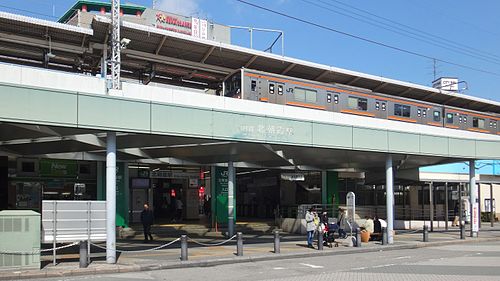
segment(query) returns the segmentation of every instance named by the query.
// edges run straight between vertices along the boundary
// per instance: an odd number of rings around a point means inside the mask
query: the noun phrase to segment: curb
[[[325,256],[333,256],[351,254],[377,252],[401,250],[425,248],[469,243],[473,244],[494,241],[500,241],[500,237],[492,237],[490,238],[479,238],[472,240],[453,240],[433,242],[419,242],[418,244],[394,245],[365,248],[353,248],[349,251],[322,251],[303,253],[295,253],[242,257],[223,258],[210,260],[192,261],[180,261],[156,264],[138,265],[106,265],[101,268],[82,268],[66,270],[50,270],[28,271],[4,272],[0,271],[0,280],[9,280],[32,279],[89,275],[134,272],[173,269],[201,267],[209,267],[221,265],[254,262],[312,257]]]

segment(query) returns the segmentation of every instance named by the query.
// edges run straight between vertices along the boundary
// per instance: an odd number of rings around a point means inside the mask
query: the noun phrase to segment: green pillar
[[[336,211],[339,205],[339,201],[338,178],[338,172],[330,171],[322,171],[322,205],[328,205],[332,206],[331,210],[329,215],[332,216],[336,214]]]
[[[212,167],[211,183],[212,205],[212,220],[213,224],[217,223],[219,227],[223,226],[223,227],[227,226],[228,220],[228,173],[227,168],[223,167]],[[233,202],[236,207],[236,196],[234,196]],[[234,211],[234,219],[236,223],[236,211]]]

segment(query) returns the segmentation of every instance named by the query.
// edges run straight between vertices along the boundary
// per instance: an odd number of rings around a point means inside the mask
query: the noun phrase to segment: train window
[[[283,85],[278,85],[278,95],[283,95]]]
[[[477,128],[481,128],[484,129],[485,125],[485,120],[481,118],[473,117],[473,127]]]
[[[447,113],[446,116],[446,123],[453,124],[454,122],[454,117],[452,113]]]
[[[422,114],[425,119],[427,114],[427,109],[423,109]]]
[[[337,104],[339,103],[339,95],[335,94],[334,97],[334,103]]]
[[[386,103],[384,102],[382,102],[382,111],[386,111]]]
[[[459,116],[458,120],[459,118],[459,123],[462,123],[462,116]]]
[[[308,102],[309,103],[316,103],[317,101],[317,92],[313,90],[308,90],[300,88],[295,88],[294,95],[296,101]]]
[[[397,116],[410,117],[411,113],[411,107],[406,105],[396,104],[394,106],[394,115]]]
[[[380,103],[378,102],[375,103],[375,108],[376,110],[380,110]]]
[[[420,117],[421,117],[421,109],[417,109],[417,116]]]
[[[467,116],[463,116],[463,122],[466,123],[467,123]]]
[[[433,114],[433,120],[437,122],[439,122],[441,117],[441,112],[439,111],[434,111]]]
[[[275,86],[274,84],[270,83],[269,86],[269,94],[274,94]]]
[[[316,103],[317,101],[317,92],[312,90],[305,90],[306,94],[305,99],[306,97],[306,102],[311,103]]]
[[[348,106],[353,109],[365,111],[367,110],[367,99],[364,98],[350,97],[348,99]]]
[[[495,122],[491,121],[490,122],[490,128],[493,128],[494,127],[493,124]]]
[[[327,103],[331,103],[332,101],[332,95],[329,93],[327,93]]]
[[[257,81],[253,80],[251,82],[251,91],[256,91]]]

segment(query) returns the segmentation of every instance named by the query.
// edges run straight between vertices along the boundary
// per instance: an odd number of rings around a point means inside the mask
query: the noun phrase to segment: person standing
[[[313,237],[316,226],[314,222],[315,216],[315,211],[314,207],[311,207],[306,213],[305,218],[306,222],[307,240],[307,246],[310,248],[314,248],[313,245]]]
[[[347,236],[347,235],[343,227],[344,227],[345,223],[345,211],[343,208],[339,208],[338,211],[339,213],[337,222],[339,238],[346,238]]]
[[[148,203],[146,203],[145,202],[143,211],[141,213],[141,222],[143,226],[144,236],[144,242],[153,241],[153,238],[151,232],[151,225],[153,224],[154,220],[154,216],[152,211],[149,207]]]
[[[457,201],[454,208],[454,219],[452,225],[453,226],[459,226],[459,214],[458,216],[459,210],[459,204]]]
[[[183,208],[183,204],[181,198],[177,198],[176,201],[176,208],[177,222],[180,222],[182,220]]]

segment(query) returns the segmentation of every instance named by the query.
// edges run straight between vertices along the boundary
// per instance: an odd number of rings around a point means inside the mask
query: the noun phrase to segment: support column
[[[386,158],[386,210],[387,224],[388,244],[394,244],[393,237],[393,207],[394,203],[393,184],[393,168],[392,157],[389,153]]]
[[[433,182],[430,182],[429,185],[429,209],[430,227],[430,231],[433,232],[434,211],[433,194]]]
[[[471,212],[471,237],[477,237],[479,229],[479,217],[478,210],[479,212],[478,205],[477,190],[476,179],[475,166],[475,162],[476,161],[472,160],[469,163],[469,178],[470,190]]]
[[[491,227],[494,227],[495,214],[493,210],[493,183],[490,183],[490,215],[490,219]]]
[[[448,208],[449,208],[448,203],[448,184],[446,181],[445,186],[445,212],[444,210],[445,216],[445,229],[447,232],[448,228],[448,221],[449,217]]]
[[[231,238],[234,234],[234,189],[235,175],[235,171],[232,160],[231,162],[230,160],[228,163],[228,234]]]
[[[107,145],[106,168],[106,249],[106,261],[108,264],[112,264],[116,263],[116,229],[115,225],[116,215],[116,133],[112,132],[107,132]]]
[[[328,202],[328,195],[327,176],[327,171],[322,171],[321,174],[321,199],[322,205],[327,205],[331,202]]]

